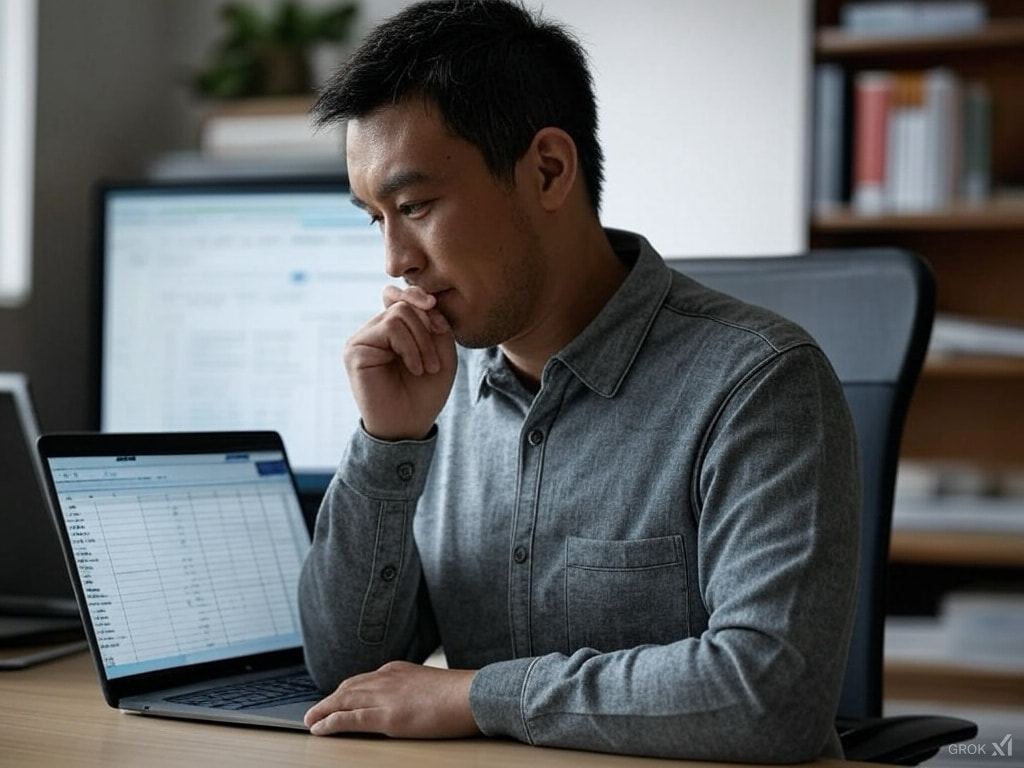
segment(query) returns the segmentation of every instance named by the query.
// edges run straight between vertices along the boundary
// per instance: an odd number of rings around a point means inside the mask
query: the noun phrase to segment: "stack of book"
[[[310,113],[313,101],[312,97],[292,97],[244,99],[219,105],[207,114],[201,125],[199,141],[201,154],[209,160],[302,159],[318,158],[338,160],[343,157],[344,140],[342,132],[337,126],[318,130],[313,125]]]
[[[818,213],[849,200],[857,214],[930,213],[956,202],[981,203],[990,195],[992,99],[984,83],[964,80],[947,67],[922,70],[864,70],[854,73],[849,93],[845,92],[847,73],[836,64],[820,64],[816,72],[813,204]]]
[[[1007,471],[993,473],[974,466],[909,461],[905,459],[899,463],[893,506],[892,529],[901,532],[970,533],[1024,536],[1024,475]]]
[[[885,36],[929,36],[958,33],[983,27],[987,19],[987,9],[985,3],[975,0],[863,0],[844,4],[841,11],[841,24],[844,31],[854,34]]]
[[[885,631],[885,656],[888,661],[940,664],[980,670],[1024,672],[1024,643],[1019,642],[1024,633],[1024,593],[984,591],[973,589],[963,589],[948,593],[941,599],[937,616],[887,616]]]
[[[952,313],[940,312],[935,317],[932,334],[929,345],[929,354],[936,357],[962,354],[975,355],[987,355],[1024,358],[1024,325],[1014,325],[989,321]]]

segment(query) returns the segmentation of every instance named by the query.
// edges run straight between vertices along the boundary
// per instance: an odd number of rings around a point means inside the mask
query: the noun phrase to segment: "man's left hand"
[[[474,672],[470,670],[451,670],[404,662],[389,662],[375,671],[354,676],[342,682],[337,689],[311,708],[303,719],[313,735],[325,735],[357,732],[377,733],[400,738],[454,738],[478,735],[479,731],[470,711],[469,691]]]

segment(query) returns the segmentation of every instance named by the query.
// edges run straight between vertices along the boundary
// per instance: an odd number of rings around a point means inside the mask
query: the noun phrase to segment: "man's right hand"
[[[455,344],[449,324],[436,307],[436,298],[417,287],[386,286],[383,296],[385,309],[350,338],[345,347],[344,360],[353,394],[361,414],[364,428],[369,434],[381,440],[422,439],[427,435],[448,398],[454,379],[457,363]]]

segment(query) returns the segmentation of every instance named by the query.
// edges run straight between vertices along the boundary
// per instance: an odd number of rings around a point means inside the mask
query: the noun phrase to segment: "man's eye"
[[[371,215],[368,223],[372,226],[380,226],[383,220],[383,218],[379,215]]]
[[[399,212],[404,216],[415,216],[418,214],[423,212],[426,206],[426,202],[411,202],[400,204],[398,207]]]

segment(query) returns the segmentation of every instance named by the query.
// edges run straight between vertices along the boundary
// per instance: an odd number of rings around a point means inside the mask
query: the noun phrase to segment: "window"
[[[28,296],[30,285],[35,96],[36,0],[1,0],[0,5],[0,306],[21,304]]]

